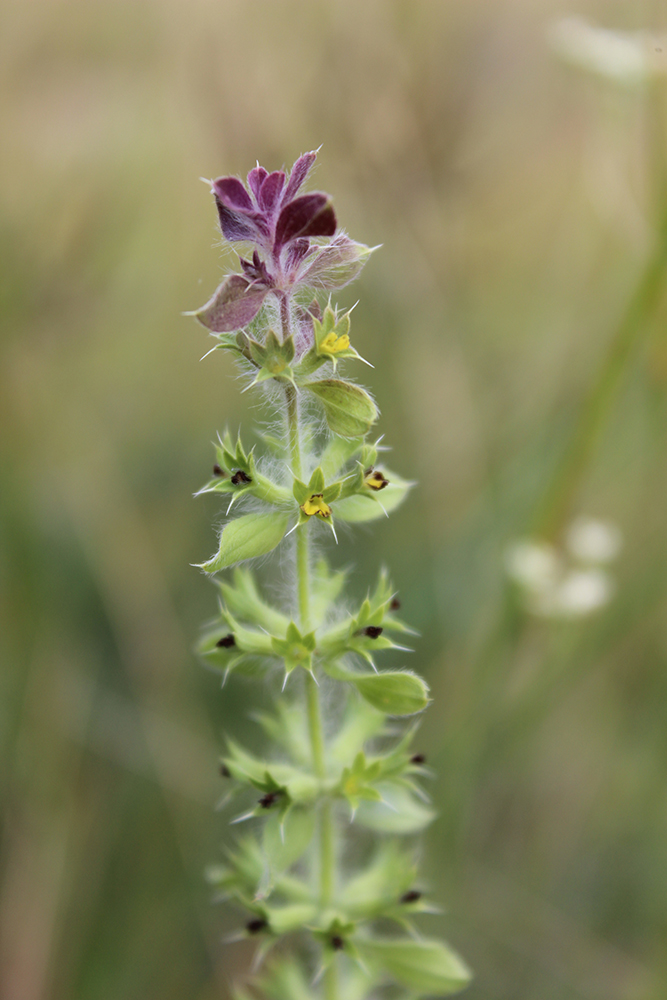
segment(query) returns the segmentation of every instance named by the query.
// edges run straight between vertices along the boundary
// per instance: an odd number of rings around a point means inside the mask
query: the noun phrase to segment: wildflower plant
[[[240,249],[240,272],[226,276],[209,302],[194,314],[216,340],[215,348],[232,352],[248,385],[261,392],[271,415],[261,431],[262,448],[249,448],[226,432],[218,441],[212,477],[201,492],[220,494],[229,502],[217,552],[201,567],[217,584],[220,612],[204,631],[198,653],[225,680],[231,672],[260,676],[277,697],[272,711],[255,716],[271,743],[264,753],[228,738],[220,769],[245,832],[208,877],[220,896],[232,900],[242,914],[240,936],[258,941],[256,972],[234,995],[241,1000],[259,995],[282,1000],[362,1000],[389,985],[396,997],[446,996],[462,989],[471,977],[463,961],[445,944],[420,935],[414,918],[433,910],[418,879],[411,839],[434,818],[418,780],[425,775],[424,757],[411,747],[416,717],[429,704],[428,686],[414,671],[379,669],[375,661],[383,650],[406,648],[397,641],[410,631],[397,614],[400,604],[385,572],[358,606],[346,601],[346,572],[333,569],[313,547],[336,537],[336,526],[383,518],[403,500],[411,484],[386,468],[375,428],[379,410],[367,390],[341,373],[344,364],[364,362],[350,340],[351,310],[339,310],[328,297],[357,277],[372,251],[340,232],[329,195],[301,192],[317,154],[301,155],[288,174],[255,166],[245,184],[233,176],[211,182],[223,236]],[[247,562],[282,549],[275,576],[286,580],[278,602],[263,594]]]

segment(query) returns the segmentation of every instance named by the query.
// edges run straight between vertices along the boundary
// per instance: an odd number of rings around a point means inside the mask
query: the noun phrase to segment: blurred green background
[[[0,305],[3,323],[0,398],[2,424],[0,763],[2,818],[0,995],[8,1000],[218,1000],[251,957],[247,947],[220,944],[236,918],[212,906],[202,872],[229,833],[214,807],[221,788],[216,764],[224,730],[252,708],[259,686],[237,681],[223,691],[191,654],[201,621],[215,612],[215,591],[191,565],[211,555],[221,510],[214,497],[191,499],[209,475],[215,431],[255,423],[258,413],[220,352],[199,363],[209,345],[205,330],[180,314],[205,302],[225,267],[209,191],[197,178],[247,171],[258,160],[272,170],[323,143],[313,186],[333,193],[339,219],[355,239],[383,246],[340,302],[354,303],[354,344],[377,366],[365,381],[377,394],[394,469],[420,483],[397,516],[341,540],[334,562],[355,564],[354,592],[361,594],[386,562],[399,589],[406,617],[422,633],[413,662],[430,680],[435,700],[423,723],[421,746],[438,772],[432,789],[440,815],[425,841],[425,868],[447,915],[434,921],[477,971],[469,1000],[662,1000],[667,994],[667,526],[665,518],[667,418],[667,296],[659,296],[629,353],[573,499],[573,511],[614,519],[625,535],[612,604],[580,622],[547,622],[519,613],[503,584],[503,550],[530,528],[648,257],[661,196],[665,117],[660,88],[622,87],[560,63],[546,40],[553,19],[575,13],[617,29],[667,29],[665,6],[636,0],[486,0],[32,0],[4,3],[0,36]]]

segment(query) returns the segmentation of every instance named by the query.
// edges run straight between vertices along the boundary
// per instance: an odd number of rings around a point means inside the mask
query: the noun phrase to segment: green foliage
[[[351,382],[338,379],[325,379],[304,384],[304,388],[317,397],[323,406],[327,422],[331,432],[344,438],[354,438],[367,434],[378,417],[377,408],[370,396],[363,388]]]
[[[356,687],[359,692],[372,706],[389,715],[405,716],[423,711],[428,703],[428,687],[422,679],[413,673],[401,671],[374,673],[363,673],[349,670],[339,665],[326,662],[324,667],[328,674],[338,680],[348,681]]]
[[[221,534],[218,553],[200,567],[207,573],[215,573],[243,561],[267,554],[277,547],[286,533],[288,525],[288,515],[279,513],[247,514],[227,524]]]
[[[409,941],[400,940],[369,940],[359,944],[360,954],[391,974],[395,979],[419,997],[427,995],[445,996],[460,991],[470,980],[471,974],[459,956],[442,943],[428,940]]]

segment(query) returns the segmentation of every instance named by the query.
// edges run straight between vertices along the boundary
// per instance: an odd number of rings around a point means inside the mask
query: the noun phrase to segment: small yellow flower
[[[380,471],[369,467],[364,474],[364,485],[373,490],[379,491],[385,488],[389,483],[389,482]]]
[[[350,344],[349,336],[346,334],[339,336],[332,330],[321,342],[319,346],[320,352],[335,354],[340,352],[349,348]]]
[[[317,515],[324,519],[328,519],[331,514],[331,508],[323,499],[323,494],[312,494],[303,504],[300,509],[308,516]]]

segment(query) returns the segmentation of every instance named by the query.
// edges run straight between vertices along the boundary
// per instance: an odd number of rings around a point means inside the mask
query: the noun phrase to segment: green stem
[[[568,519],[575,496],[608,417],[628,361],[658,303],[664,288],[664,279],[667,266],[667,217],[661,225],[655,249],[645,268],[640,281],[617,330],[583,406],[573,434],[535,518],[535,534],[546,539],[556,539]]]
[[[298,410],[297,389],[292,385],[288,385],[286,389],[287,416],[289,448],[293,474],[297,477],[301,479],[302,473],[300,440],[298,418]]]
[[[323,910],[330,906],[333,895],[335,862],[333,818],[330,798],[326,795],[321,802],[319,822],[320,863],[319,867],[320,881],[320,905]],[[323,781],[326,776],[325,749],[322,727],[322,720],[318,685],[311,674],[307,674],[306,683],[309,727],[314,768],[318,777]]]
[[[318,827],[319,843],[319,888],[320,904],[322,911],[330,906],[333,896],[335,877],[335,830],[331,798],[324,794],[321,802]],[[314,772],[323,783],[326,776],[326,754],[318,685],[312,674],[306,671],[306,693],[309,730]],[[310,570],[308,525],[302,525],[296,532],[296,557],[299,622],[302,633],[311,630],[310,600]],[[289,384],[286,389],[287,419],[291,464],[294,475],[300,478],[302,474],[302,466],[298,414],[297,390]],[[337,970],[335,961],[327,968],[324,978],[325,1000],[338,1000],[339,996]]]
[[[311,628],[310,619],[310,576],[309,553],[308,525],[304,525],[297,529],[296,548],[297,576],[298,601],[300,624],[302,633],[310,632]]]

